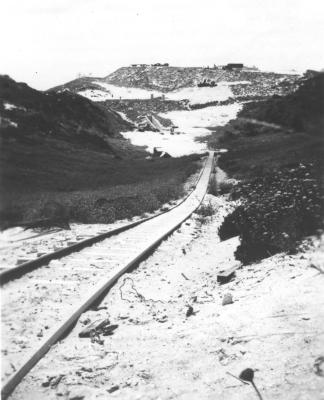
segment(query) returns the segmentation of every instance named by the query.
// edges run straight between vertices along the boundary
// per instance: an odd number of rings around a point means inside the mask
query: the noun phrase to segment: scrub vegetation
[[[324,104],[323,97],[324,75],[322,73],[304,81],[296,92],[284,97],[275,96],[267,101],[246,104],[240,113],[238,119],[231,122],[219,131],[217,139],[215,134],[211,141],[215,146],[215,141],[230,150],[221,157],[220,165],[229,175],[241,180],[230,191],[230,198],[240,200],[241,205],[231,214],[226,217],[219,231],[223,240],[239,234],[241,243],[236,252],[236,257],[245,264],[283,251],[288,252],[294,251],[305,236],[315,234],[323,227],[323,137],[324,119],[323,114]]]

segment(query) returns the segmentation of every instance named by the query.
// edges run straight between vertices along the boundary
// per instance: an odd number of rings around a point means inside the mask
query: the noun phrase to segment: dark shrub
[[[221,226],[220,227],[218,232],[221,240],[226,240],[239,235],[240,232],[238,222],[239,216],[241,212],[241,207],[239,207],[231,213],[226,216]]]
[[[208,193],[214,196],[217,196],[218,194],[218,186],[217,181],[215,175],[212,175],[211,179],[210,180],[208,189]]]
[[[235,190],[232,197],[236,198],[240,197],[243,202],[233,213],[226,217],[219,231],[222,241],[239,233],[241,240],[241,244],[236,251],[236,257],[245,264],[282,251],[294,251],[298,243],[304,236],[313,234],[323,226],[322,219],[322,211],[320,191],[315,175],[314,165],[300,165],[293,168],[286,168],[273,173],[265,175],[249,182],[241,183]]]
[[[216,209],[212,204],[210,201],[208,204],[203,204],[196,210],[196,214],[197,214],[203,217],[208,217],[214,215],[216,211]]]
[[[41,217],[49,219],[55,221],[61,221],[68,220],[69,216],[69,213],[66,207],[62,204],[56,201],[47,201],[44,205],[40,212],[41,216]]]
[[[234,180],[231,180],[229,179],[224,181],[219,184],[219,194],[221,194],[221,195],[230,193],[233,188],[235,185]]]

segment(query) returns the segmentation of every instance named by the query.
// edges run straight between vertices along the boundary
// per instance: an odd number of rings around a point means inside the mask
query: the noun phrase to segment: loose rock
[[[119,390],[119,385],[116,385],[112,386],[109,390],[108,388],[108,393],[112,393],[118,390]]]
[[[188,306],[188,308],[186,312],[186,317],[191,317],[189,316],[194,315],[194,311],[192,306]]]
[[[226,293],[223,298],[222,303],[223,306],[230,304],[234,303],[233,302],[233,299],[231,294],[230,293]]]

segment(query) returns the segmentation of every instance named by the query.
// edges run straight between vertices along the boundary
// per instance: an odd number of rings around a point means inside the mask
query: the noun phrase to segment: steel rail
[[[53,345],[71,330],[81,315],[95,303],[102,298],[123,274],[135,266],[156,248],[160,243],[180,226],[183,222],[189,218],[202,202],[208,189],[210,177],[214,164],[214,152],[210,152],[196,187],[186,199],[187,204],[182,202],[184,210],[180,212],[174,206],[173,210],[176,215],[166,224],[164,232],[159,232],[157,236],[153,237],[149,244],[138,250],[138,254],[127,262],[123,267],[116,267],[111,273],[106,282],[101,282],[84,297],[79,305],[63,319],[57,326],[52,329],[47,336],[31,353],[11,377],[4,384],[1,391],[1,398],[6,399],[21,381],[38,362],[50,349]],[[164,214],[159,216],[163,218]]]
[[[169,212],[178,207],[193,193],[203,173],[207,162],[207,158],[195,183],[195,186],[179,203],[167,210],[156,214],[147,218],[144,218],[100,234],[63,248],[26,262],[14,267],[6,269],[0,273],[0,286],[5,284],[24,275],[29,272],[47,264],[51,261],[64,257],[74,252],[76,252],[110,237],[117,235],[152,219]]]

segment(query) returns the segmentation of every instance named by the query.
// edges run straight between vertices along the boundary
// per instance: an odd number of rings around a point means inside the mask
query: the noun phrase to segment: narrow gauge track
[[[83,249],[110,237],[114,236],[133,228],[138,225],[171,211],[182,204],[191,194],[196,189],[193,189],[183,200],[174,206],[167,210],[146,218],[141,219],[133,222],[94,236],[63,248],[49,253],[11,268],[6,269],[0,273],[0,284],[1,286],[13,280],[18,278],[31,271],[47,264],[52,260],[56,260]],[[198,177],[195,186],[197,185],[205,167],[203,167],[201,172]]]
[[[23,378],[59,339],[66,335],[77,321],[80,315],[100,300],[114,284],[122,274],[135,266],[153,250],[163,240],[183,223],[200,205],[207,190],[214,162],[214,153],[211,151],[195,188],[189,196],[179,205],[168,212],[162,214],[125,231],[97,243],[74,254],[70,254],[58,261],[54,261],[43,267],[27,273],[18,280],[7,283],[2,289],[3,306],[2,311],[2,337],[7,340],[3,345],[4,372],[6,381],[3,386],[1,393],[3,399],[7,398]]]

